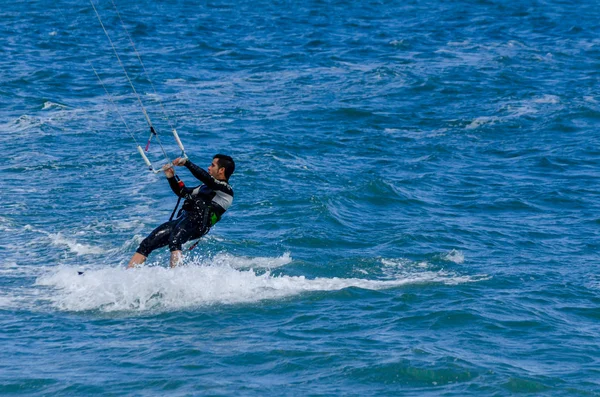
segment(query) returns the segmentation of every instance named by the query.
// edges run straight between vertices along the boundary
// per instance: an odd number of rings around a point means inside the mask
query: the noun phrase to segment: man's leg
[[[202,224],[202,219],[199,217],[191,217],[183,216],[175,227],[169,238],[169,247],[171,252],[170,265],[171,268],[178,266],[183,261],[182,244],[190,240],[201,237],[203,229]]]
[[[129,261],[128,268],[131,268],[144,263],[148,255],[155,249],[166,246],[169,242],[169,237],[177,222],[176,220],[164,223],[151,232],[151,234],[141,242],[136,252]]]
[[[176,251],[171,251],[170,262],[170,267],[173,268],[177,266],[182,263],[183,258],[182,251],[180,250],[174,250]]]
[[[147,257],[137,252],[136,251],[130,260],[128,265],[127,268],[132,268],[144,263]]]

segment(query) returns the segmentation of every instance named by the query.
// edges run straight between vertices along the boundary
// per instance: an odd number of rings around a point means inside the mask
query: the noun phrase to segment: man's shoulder
[[[233,196],[233,189],[227,180],[216,180],[223,188],[223,190]]]

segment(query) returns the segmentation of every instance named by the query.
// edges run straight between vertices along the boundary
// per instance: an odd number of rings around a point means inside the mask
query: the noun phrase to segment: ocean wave
[[[48,236],[53,245],[60,246],[67,246],[70,251],[78,255],[101,254],[106,252],[104,249],[90,245],[80,243],[73,239],[65,237],[60,233],[49,233]]]
[[[500,118],[499,117],[489,116],[481,116],[476,118],[468,124],[465,128],[470,130],[471,129],[476,129],[484,125],[488,125],[490,124],[492,125],[499,122]]]
[[[456,264],[460,264],[464,263],[465,259],[464,253],[462,251],[453,249],[451,251],[446,254],[442,256],[443,259],[448,261],[453,262]]]
[[[42,110],[57,109],[63,109],[67,108],[67,106],[57,103],[50,101],[46,101],[43,106]]]

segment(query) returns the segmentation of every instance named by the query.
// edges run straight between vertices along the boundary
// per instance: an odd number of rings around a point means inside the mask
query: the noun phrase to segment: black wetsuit
[[[204,183],[194,188],[187,188],[177,177],[168,178],[169,185],[175,194],[185,200],[178,217],[159,226],[145,239],[141,243],[136,252],[147,257],[155,249],[169,245],[170,251],[181,250],[183,243],[200,237],[207,233],[212,226],[216,223],[231,205],[233,198],[233,190],[227,181],[218,180],[210,175],[207,171],[194,164],[188,159],[185,164],[194,177]]]

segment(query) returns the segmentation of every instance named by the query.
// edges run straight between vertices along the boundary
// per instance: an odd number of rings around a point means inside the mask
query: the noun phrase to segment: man
[[[182,181],[177,178],[171,165],[167,164],[163,168],[170,186],[174,193],[185,200],[178,217],[159,226],[145,239],[141,243],[128,264],[128,269],[143,263],[151,252],[156,249],[168,245],[171,252],[170,267],[176,267],[182,259],[182,244],[188,241],[199,238],[208,232],[213,225],[220,220],[222,216],[231,205],[233,198],[233,191],[228,182],[229,178],[236,168],[232,157],[221,154],[216,154],[208,168],[208,172],[199,167],[186,158],[178,158],[173,161],[173,165],[187,167],[195,178],[200,180],[203,184],[194,188],[187,188]]]

